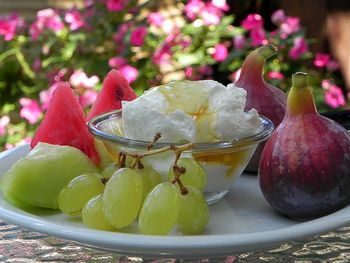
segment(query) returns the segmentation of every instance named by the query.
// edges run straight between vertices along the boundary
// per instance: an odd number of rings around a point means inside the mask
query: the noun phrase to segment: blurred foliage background
[[[325,111],[346,108],[348,104],[346,92],[339,68],[339,63],[326,52],[314,52],[314,46],[320,44],[318,38],[310,38],[306,36],[307,29],[301,22],[299,17],[290,15],[281,9],[273,9],[273,5],[263,5],[261,1],[189,0],[184,1],[87,0],[77,1],[68,8],[47,8],[39,10],[34,16],[26,14],[25,19],[19,12],[0,16],[0,149],[7,149],[22,143],[29,142],[47,108],[52,93],[58,81],[69,81],[84,109],[88,110],[95,99],[104,77],[112,67],[121,71],[138,94],[151,87],[174,80],[187,79],[215,79],[225,84],[236,81],[243,61],[249,52],[259,46],[271,43],[277,46],[279,50],[278,55],[269,60],[266,66],[265,80],[288,93],[291,74],[298,71],[308,71],[319,111]]]

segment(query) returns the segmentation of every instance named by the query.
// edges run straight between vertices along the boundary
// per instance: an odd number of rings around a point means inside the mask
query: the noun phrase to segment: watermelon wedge
[[[103,82],[103,86],[86,119],[88,121],[94,117],[101,114],[115,110],[122,108],[121,101],[125,100],[128,101],[135,99],[137,96],[132,89],[125,78],[118,70],[112,69],[105,78]]]
[[[54,91],[47,111],[31,143],[31,149],[35,147],[39,142],[43,142],[51,144],[66,146],[72,146],[79,149],[92,159],[96,165],[100,163],[100,157],[94,146],[94,140],[92,136],[89,132],[85,120],[85,116],[82,108],[74,94],[68,82],[60,82]]]

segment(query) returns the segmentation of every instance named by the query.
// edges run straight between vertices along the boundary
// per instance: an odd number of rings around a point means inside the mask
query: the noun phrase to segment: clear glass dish
[[[190,156],[197,160],[203,167],[207,175],[207,184],[204,193],[209,204],[217,202],[225,195],[236,180],[242,173],[259,143],[266,140],[271,134],[274,128],[272,122],[264,116],[260,116],[261,126],[258,132],[254,135],[241,138],[230,141],[224,141],[208,143],[196,143],[191,151],[185,151],[182,156]],[[116,159],[120,150],[145,152],[150,142],[129,139],[122,136],[122,111],[118,110],[95,117],[88,122],[88,126],[91,133],[97,138],[103,141],[110,154]],[[168,179],[167,175],[174,158],[173,152],[168,152],[146,157],[142,160],[149,164],[162,175],[164,180]],[[172,144],[180,145],[188,142],[180,142],[176,143],[168,142],[158,142],[154,144],[153,149],[156,149],[168,146]]]

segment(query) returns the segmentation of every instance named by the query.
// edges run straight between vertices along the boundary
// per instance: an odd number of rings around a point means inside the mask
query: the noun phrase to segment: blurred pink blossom
[[[330,87],[334,85],[333,82],[327,79],[323,79],[325,80],[322,80],[321,84],[322,88],[326,90],[330,88]]]
[[[39,97],[41,105],[42,110],[47,110],[52,96],[53,91],[55,90],[57,86],[57,82],[54,82],[49,88],[45,90],[43,90],[39,93]]]
[[[171,51],[171,46],[167,44],[164,44],[162,45],[156,49],[152,57],[152,61],[157,65],[169,64],[171,59],[172,52]]]
[[[145,26],[141,26],[136,28],[131,32],[130,41],[130,43],[135,46],[142,46],[144,43],[145,36],[147,35],[147,27]]]
[[[25,119],[31,124],[32,124],[36,123],[39,119],[41,115],[42,111],[40,108],[39,104],[36,100],[28,98],[21,98],[19,101],[22,107],[20,111],[20,116]]]
[[[325,67],[329,62],[331,58],[329,54],[323,53],[316,53],[315,58],[313,62],[313,65],[320,68]]]
[[[269,73],[268,71],[267,77],[270,79],[275,79],[282,80],[284,79],[284,75],[280,72],[276,71],[270,71]]]
[[[327,70],[331,71],[332,72],[333,72],[339,69],[340,67],[339,63],[338,62],[334,60],[330,60],[327,64],[326,66]]]
[[[229,6],[227,5],[226,0],[212,0],[211,2],[214,7],[215,5],[215,7],[224,11],[228,11],[229,10]]]
[[[128,83],[131,83],[137,79],[138,74],[138,70],[134,67],[131,66],[127,64],[119,68],[119,70],[124,76],[127,79]]]
[[[274,12],[273,13],[271,17],[271,20],[274,24],[279,25],[285,21],[286,20],[286,16],[284,10],[280,9],[279,9]]]
[[[10,122],[10,117],[6,115],[5,115],[1,117],[0,120],[0,136],[3,136],[6,132],[6,128]]]
[[[244,29],[249,30],[261,28],[263,27],[263,22],[264,24],[263,18],[258,14],[250,14],[243,20],[241,24]]]
[[[106,5],[108,10],[112,12],[117,11],[121,11],[124,7],[124,5],[126,1],[124,0],[107,0]]]
[[[84,71],[80,69],[75,71],[74,72],[70,77],[69,81],[72,86],[74,87],[85,88],[89,89],[94,87],[99,81],[99,80],[98,76],[94,75],[90,77],[88,77]]]
[[[85,23],[83,19],[82,18],[81,13],[75,10],[71,11],[68,11],[65,15],[65,20],[69,25],[70,23],[70,30],[74,31],[80,28],[85,26]]]
[[[127,62],[127,60],[121,57],[113,57],[109,59],[108,63],[111,68],[117,69],[126,64]]]
[[[24,26],[24,20],[23,20],[16,15],[14,14],[11,15],[7,17],[0,18],[0,35],[2,35],[3,36],[5,41],[11,41],[14,37],[16,34],[17,29],[18,29]]]
[[[35,71],[37,71],[41,70],[42,64],[42,62],[40,58],[36,58],[33,63],[32,65],[32,69]]]
[[[97,97],[98,93],[96,91],[90,90],[86,90],[84,93],[79,96],[78,95],[78,100],[82,107],[84,108],[88,106],[91,106],[95,101]]]
[[[149,24],[154,26],[156,27],[160,27],[164,21],[165,20],[163,15],[159,12],[154,12],[150,13],[147,19],[147,20]]]
[[[124,23],[119,26],[117,33],[114,34],[113,37],[114,42],[116,43],[117,49],[118,52],[122,52],[125,46],[123,42],[125,36],[132,24],[133,23],[128,22],[126,23]]]
[[[200,11],[205,5],[205,3],[203,1],[199,0],[191,0],[186,3],[184,11],[187,17],[191,20],[195,20],[197,17]]]
[[[33,40],[36,40],[40,35],[44,29],[49,29],[53,31],[53,32],[57,32],[63,29],[64,25],[60,17],[56,11],[50,8],[46,9],[40,10],[37,13],[37,20],[31,24],[30,29],[30,34]]]
[[[187,78],[191,78],[193,74],[193,67],[189,67],[191,66],[187,67],[186,66],[184,73],[185,71],[185,77]]]
[[[220,22],[221,18],[223,15],[222,11],[213,5],[209,2],[207,3],[206,3],[204,7],[200,10],[199,15],[200,13],[200,18],[203,20],[204,24],[208,26],[213,25],[218,25]]]
[[[283,38],[287,38],[289,35],[294,33],[300,30],[300,19],[297,17],[292,17],[288,16],[284,22],[280,25],[280,29],[281,37]]]
[[[228,56],[228,51],[225,45],[223,44],[216,44],[214,47],[214,54],[213,52],[212,56],[216,61],[221,62],[219,61],[224,61]]]
[[[233,40],[234,48],[237,50],[241,49],[245,47],[246,40],[244,36],[242,35],[236,35]]]
[[[332,85],[326,90],[325,95],[325,103],[331,107],[333,108],[337,108],[345,106],[346,102],[341,88],[335,85]]]
[[[289,52],[289,56],[294,60],[298,59],[301,56],[307,52],[308,52],[308,46],[304,38],[302,37],[296,37],[293,41],[293,47],[291,48]]]
[[[249,34],[251,39],[252,39],[252,46],[266,45],[268,44],[268,40],[266,39],[266,35],[264,30],[261,26],[261,28],[255,28],[251,30]]]

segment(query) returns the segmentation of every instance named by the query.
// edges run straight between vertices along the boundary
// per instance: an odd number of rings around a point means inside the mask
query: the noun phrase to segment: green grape
[[[58,198],[58,205],[60,210],[65,214],[72,216],[77,216],[81,214],[81,211],[85,204],[93,197],[103,192],[105,187],[101,180],[101,176],[96,173],[90,173],[79,176],[75,178],[65,187],[61,191]]]
[[[109,179],[119,168],[117,164],[115,163],[113,163],[109,165],[102,171],[101,176],[104,178]]]
[[[121,168],[115,173],[113,175],[106,184],[106,188],[103,195],[103,211],[106,218],[109,223],[116,228],[122,228],[127,226],[131,224],[138,215],[140,208],[142,204],[143,184],[143,180],[139,173],[135,170],[130,168]]]
[[[159,235],[167,235],[172,229],[175,225],[177,220],[180,209],[181,202],[180,197],[180,192],[177,186],[169,182],[164,182],[157,185],[147,196],[141,209],[139,217],[139,226],[140,232],[144,234]]]
[[[91,228],[102,230],[112,230],[113,226],[109,224],[103,213],[103,195],[101,194],[93,198],[87,203],[86,204],[82,210],[82,220],[85,225]]]
[[[195,159],[186,157],[188,158],[180,158],[177,163],[179,167],[183,167],[187,170],[185,172],[180,178],[182,182],[185,186],[193,186],[199,189],[200,190],[204,190],[207,180],[205,172],[201,166]],[[174,180],[174,176],[172,166],[169,171],[169,176],[170,180]]]
[[[145,200],[146,197],[149,192],[153,190],[154,187],[162,182],[161,175],[152,168],[150,167],[145,167],[141,169],[136,170],[141,174],[143,181],[143,196],[142,200]]]
[[[204,232],[208,223],[209,219],[209,210],[208,205],[204,196],[201,191],[194,187],[188,186],[188,193],[184,195],[181,195],[181,206],[177,222],[180,232],[184,234],[199,234]]]

